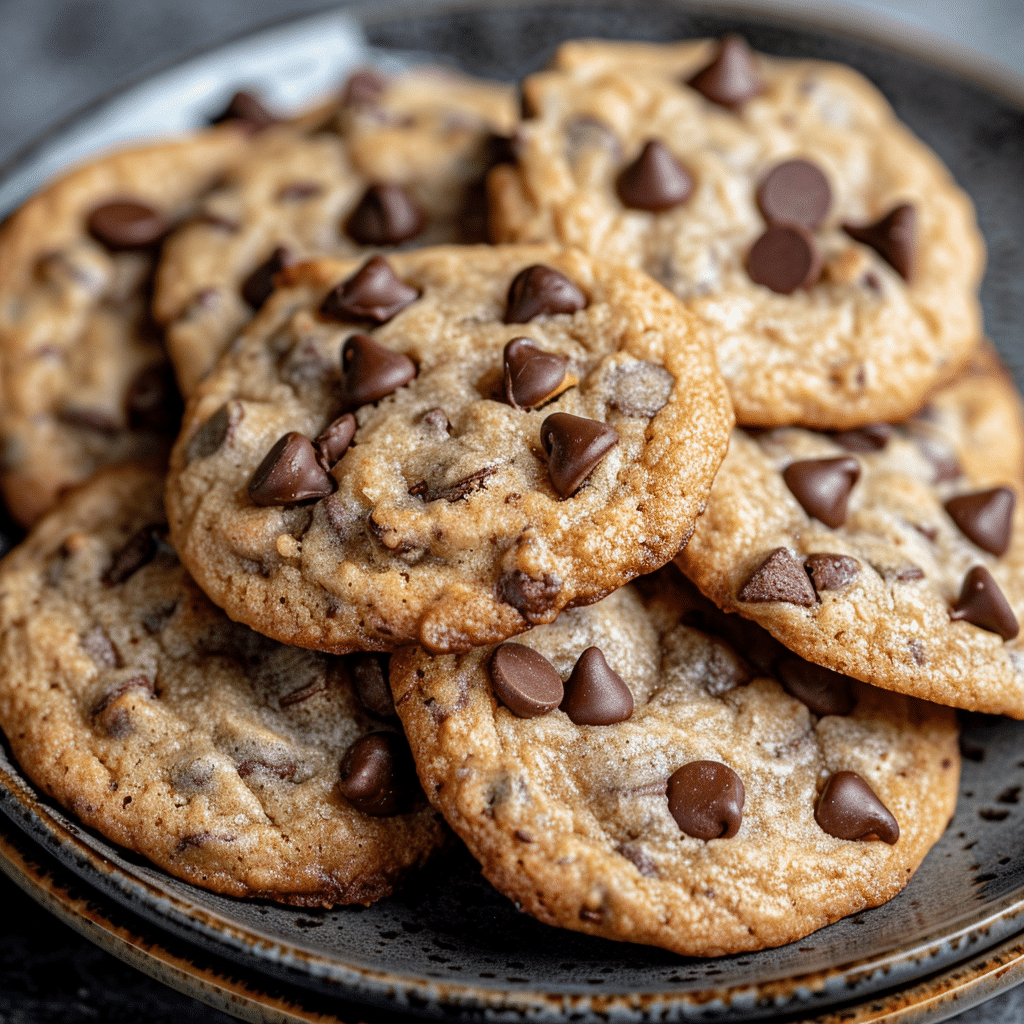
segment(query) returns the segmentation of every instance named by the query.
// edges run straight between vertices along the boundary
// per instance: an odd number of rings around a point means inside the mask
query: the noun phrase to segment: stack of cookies
[[[983,335],[977,294],[985,255],[969,199],[866,81],[844,66],[763,57],[731,38],[663,45],[570,42],[516,94],[509,87],[425,69],[390,78],[360,70],[331,105],[285,122],[240,93],[210,130],[189,139],[108,155],[48,186],[9,219],[0,234],[1,486],[12,514],[32,532],[0,565],[0,723],[25,773],[88,825],[198,886],[309,907],[375,901],[459,838],[502,894],[550,925],[702,956],[777,946],[895,895],[908,881],[953,814],[958,782],[956,707],[1024,718],[1024,533],[1014,499],[1024,472],[1022,403]]]

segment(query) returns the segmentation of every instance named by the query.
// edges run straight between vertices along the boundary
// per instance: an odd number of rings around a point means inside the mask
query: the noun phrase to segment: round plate
[[[216,896],[179,881],[78,826],[36,794],[5,755],[0,756],[0,808],[85,883],[149,923],[210,953],[309,992],[449,1018],[546,1021],[755,1020],[783,1014],[804,1018],[868,1000],[848,1020],[871,1020],[874,1006],[902,1006],[908,1020],[940,1020],[970,1004],[934,1002],[933,982],[980,992],[978,978],[990,978],[984,996],[1019,979],[1016,972],[976,966],[1008,956],[1024,923],[1024,870],[1017,854],[1024,844],[1024,819],[1017,801],[1024,788],[1024,723],[965,715],[965,761],[957,816],[904,893],[883,907],[854,916],[780,949],[712,960],[687,960],[654,948],[622,945],[549,928],[525,916],[483,882],[475,863],[462,851],[436,866],[397,896],[374,905],[317,912]],[[211,51],[117,94],[60,127],[16,160],[0,185],[0,209],[11,204],[65,161],[134,131],[174,129],[216,109],[241,81],[269,92],[282,106],[310,98],[356,63],[379,59],[401,62],[417,51],[481,74],[512,79],[540,66],[559,40],[583,35],[660,40],[741,30],[758,50],[846,61],[865,73],[891,98],[898,112],[946,161],[975,200],[992,258],[982,294],[988,332],[1013,368],[1024,366],[1018,327],[1024,317],[1024,147],[1020,101],[931,62],[821,28],[771,23],[748,16],[698,13],[687,7],[629,3],[492,5],[480,1],[433,10],[372,6],[302,18]],[[887,1000],[875,994],[900,988],[902,994]],[[371,48],[357,34],[361,24]]]

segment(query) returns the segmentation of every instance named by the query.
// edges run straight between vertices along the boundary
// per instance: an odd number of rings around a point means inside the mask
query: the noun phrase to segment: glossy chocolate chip
[[[373,256],[354,274],[337,285],[327,295],[320,308],[321,315],[340,322],[355,322],[367,320],[380,324],[387,322],[420,297],[419,291],[399,278],[387,260],[380,256]]]
[[[539,580],[520,570],[510,570],[501,575],[497,588],[499,600],[517,609],[529,622],[541,622],[550,620],[552,611],[558,604],[563,585],[561,578],[554,574],[545,574]]]
[[[288,250],[282,246],[277,246],[266,260],[254,269],[242,283],[240,291],[245,302],[255,310],[259,310],[274,291],[274,277],[292,263],[292,258]]]
[[[349,747],[341,761],[338,787],[343,797],[358,811],[376,817],[391,817],[403,812],[412,803],[417,787],[412,760],[404,737],[394,733],[381,732],[363,736]]]
[[[248,494],[254,503],[261,506],[291,505],[324,497],[334,491],[334,480],[325,472],[309,439],[297,432],[288,432],[278,440],[254,472],[248,484]]]
[[[843,229],[850,237],[874,249],[907,281],[912,280],[915,261],[915,240],[916,212],[913,204],[901,204],[890,211],[875,223],[864,225],[843,224]]]
[[[508,324],[525,323],[540,315],[571,314],[587,307],[587,300],[578,287],[564,275],[550,267],[538,264],[526,268],[516,275],[510,286],[504,323]]]
[[[965,577],[959,598],[950,616],[953,621],[963,620],[988,631],[999,634],[1004,640],[1013,640],[1019,633],[1019,624],[1009,604],[989,570],[980,565],[972,568]]]
[[[751,576],[740,591],[738,597],[741,602],[756,603],[779,601],[809,607],[817,603],[816,593],[801,562],[786,547],[779,547],[771,552]]]
[[[393,696],[387,679],[390,655],[367,653],[354,656],[351,666],[351,673],[357,696],[362,706],[372,714],[382,717],[394,717],[396,713]]]
[[[805,568],[811,578],[815,590],[819,592],[840,589],[850,583],[860,572],[860,564],[857,559],[845,555],[829,553],[817,553],[807,557],[804,562]]]
[[[832,437],[835,442],[848,451],[865,454],[884,450],[893,433],[893,428],[889,423],[879,422],[861,427],[835,433]]]
[[[372,69],[364,69],[351,74],[343,90],[341,103],[344,108],[356,108],[374,106],[379,102],[387,86],[387,79],[380,73]]]
[[[314,441],[314,446],[324,469],[328,471],[339,461],[351,443],[357,428],[356,420],[352,413],[346,413],[336,419],[323,430]]]
[[[704,840],[734,837],[740,828],[745,797],[745,791],[742,781],[735,771],[726,765],[715,761],[704,760],[691,762],[675,771],[668,780],[667,791],[669,810],[681,830],[687,835]]]
[[[616,188],[619,197],[626,208],[657,212],[666,211],[685,202],[693,192],[693,180],[691,175],[675,158],[663,143],[657,140],[650,140],[645,145],[637,159],[623,170],[617,179]]]
[[[161,525],[147,525],[137,531],[114,555],[110,566],[101,578],[104,585],[110,587],[119,585],[125,582],[139,570],[153,560],[159,549],[159,539],[165,528]]]
[[[346,234],[359,244],[372,246],[397,245],[416,236],[424,227],[425,219],[422,209],[413,197],[400,186],[392,184],[376,184],[369,187],[346,221],[344,228]]]
[[[417,372],[416,364],[405,354],[396,352],[381,345],[368,335],[357,334],[348,338],[342,347],[341,360],[340,398],[343,405],[350,409],[374,402],[392,393],[413,379]]]
[[[144,367],[132,380],[126,393],[125,402],[128,425],[131,430],[164,434],[175,434],[179,428],[183,405],[178,389],[171,364],[164,359]]]
[[[748,255],[746,265],[747,272],[753,282],[764,286],[779,294],[791,294],[799,289],[812,287],[819,279],[823,265],[823,260],[812,235],[807,229],[799,225],[773,225],[768,228],[755,243]]]
[[[829,527],[834,529],[846,524],[849,496],[861,473],[860,463],[853,456],[843,456],[838,458],[805,460],[789,463],[782,475],[787,485],[807,514],[817,519]]]
[[[794,224],[810,229],[820,226],[825,219],[831,206],[832,195],[828,180],[818,166],[804,159],[793,159],[780,164],[771,170],[762,182],[757,192],[757,200],[759,208],[768,223],[773,225]]]
[[[806,661],[796,656],[788,656],[779,660],[776,666],[776,672],[783,687],[789,694],[802,702],[816,715],[849,715],[856,705],[851,678],[826,668]]]
[[[965,536],[978,546],[997,556],[1003,555],[1009,547],[1012,530],[1012,521],[1015,505],[1015,491],[1004,486],[983,491],[960,495],[945,502],[945,509]]]
[[[824,831],[833,837],[844,840],[862,840],[877,839],[892,845],[899,839],[900,831],[897,821],[866,782],[853,771],[840,771],[832,776],[826,784],[815,810],[815,820]]]
[[[553,487],[563,499],[573,494],[619,440],[619,435],[613,428],[599,421],[566,413],[554,413],[546,418],[541,426],[540,436],[543,445],[549,456],[548,471]]]
[[[503,355],[504,371],[504,389],[506,400],[516,409],[531,409],[541,404],[558,392],[566,376],[567,359],[544,351],[527,338],[516,338],[506,344]]]
[[[601,726],[624,721],[631,717],[634,707],[634,701],[631,691],[622,679],[608,664],[601,650],[593,645],[582,652],[565,684],[565,695],[559,706],[575,724]]]
[[[497,697],[515,715],[522,718],[532,718],[547,714],[559,706],[564,696],[562,681],[551,663],[540,653],[524,645],[507,641],[495,649],[490,660],[489,669],[492,686]]]
[[[170,224],[162,214],[148,205],[127,200],[105,204],[94,209],[87,218],[87,229],[94,238],[112,251],[134,250],[147,247],[159,241],[170,230]]]
[[[763,92],[765,87],[756,67],[751,51],[742,37],[731,33],[722,39],[718,52],[713,61],[695,74],[687,83],[711,101],[731,109],[737,108],[747,101]]]
[[[223,111],[209,120],[212,125],[228,121],[240,122],[246,127],[253,131],[260,131],[276,123],[278,119],[269,111],[257,97],[243,90],[235,93]]]

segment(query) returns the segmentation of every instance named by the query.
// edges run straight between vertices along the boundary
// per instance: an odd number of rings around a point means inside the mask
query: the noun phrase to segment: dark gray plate
[[[458,853],[394,898],[370,907],[314,912],[218,897],[176,880],[73,824],[34,793],[5,755],[0,753],[0,809],[84,880],[143,918],[194,944],[305,989],[439,1016],[502,1020],[753,1020],[781,1014],[809,1015],[916,981],[969,958],[1021,931],[1024,905],[1024,817],[1017,803],[1024,786],[1024,723],[966,715],[963,783],[956,819],[905,892],[884,907],[855,916],[782,949],[709,961],[687,960],[650,948],[616,944],[545,927],[522,915],[484,883],[469,855]],[[1024,353],[1018,325],[1024,323],[1024,120],[1021,101],[919,57],[826,30],[646,3],[488,5],[479,3],[424,12],[423,7],[348,7],[348,18],[321,14],[214,50],[107,99],[59,128],[16,160],[0,183],[0,209],[7,207],[63,162],[129,132],[176,127],[212,111],[239,81],[274,87],[280,103],[306,99],[366,54],[348,29],[361,23],[376,53],[428,52],[476,73],[513,78],[541,65],[559,40],[581,35],[665,40],[741,29],[757,48],[773,54],[844,60],[865,73],[891,98],[899,113],[946,161],[975,200],[992,260],[982,293],[988,332],[1020,378]]]

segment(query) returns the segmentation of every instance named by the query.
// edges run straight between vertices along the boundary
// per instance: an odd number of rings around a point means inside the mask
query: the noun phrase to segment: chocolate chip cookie
[[[828,430],[908,417],[968,355],[982,337],[977,293],[985,254],[970,202],[935,156],[898,121],[881,95],[857,73],[841,65],[755,56],[737,36],[725,40],[656,45],[592,41],[567,43],[558,50],[553,69],[528,78],[523,86],[526,118],[515,138],[516,164],[496,167],[489,178],[493,234],[501,241],[530,242],[555,240],[646,270],[670,289],[716,332],[716,354],[742,426],[769,427],[796,424]]]
[[[483,173],[503,152],[501,144],[518,119],[511,86],[467,78],[439,70],[423,69],[388,78],[367,69],[351,77],[337,106],[323,118],[310,118],[300,131],[271,126],[256,141],[251,157],[233,169],[201,203],[200,215],[169,239],[158,279],[154,307],[157,318],[167,326],[168,346],[183,392],[187,397],[230,339],[269,296],[275,272],[312,255],[349,256],[378,249],[461,241],[484,241]]]
[[[659,945],[683,955],[719,955],[779,945],[896,895],[942,833],[954,809],[959,774],[955,718],[952,711],[835,676],[822,685],[818,669],[792,656],[774,677],[744,657],[758,653],[757,627],[731,616],[749,631],[732,642],[686,624],[701,609],[671,577],[671,567],[643,580],[643,596],[632,586],[495,648],[435,658],[409,647],[392,656],[391,685],[425,791],[481,863],[484,875],[519,906],[544,922],[613,939]]]
[[[202,587],[228,614],[281,641],[328,651],[389,650],[414,642],[440,653],[498,641],[555,617],[562,608],[593,602],[630,579],[669,561],[693,529],[726,446],[732,415],[706,333],[667,291],[641,273],[553,247],[436,247],[358,262],[316,261],[283,271],[279,289],[196,391],[172,458],[168,503],[174,544]]]
[[[267,898],[302,906],[373,901],[387,894],[447,841],[448,832],[422,794],[385,685],[386,664],[373,655],[349,661],[282,646],[226,618],[191,581],[167,541],[159,476],[133,467],[103,472],[50,513],[0,567],[0,721],[16,758],[33,781],[86,824],[189,882],[226,894]]]

